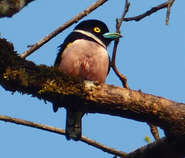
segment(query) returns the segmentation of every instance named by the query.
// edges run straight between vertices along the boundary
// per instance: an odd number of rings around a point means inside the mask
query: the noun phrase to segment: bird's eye
[[[99,27],[95,27],[94,30],[96,33],[100,33],[101,29]]]

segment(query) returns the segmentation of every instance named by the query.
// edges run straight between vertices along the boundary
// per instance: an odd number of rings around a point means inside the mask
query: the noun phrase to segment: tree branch
[[[113,51],[112,55],[112,59],[111,66],[113,70],[118,77],[122,83],[123,87],[128,88],[129,88],[127,81],[127,77],[120,73],[116,66],[116,57],[117,49],[119,42],[119,40],[116,40],[114,43]],[[128,3],[128,0],[126,0],[125,3],[124,11],[121,18],[119,19],[121,20],[117,20],[116,28],[116,32],[119,33],[120,33],[120,28],[124,18],[127,13],[129,9],[130,3]]]
[[[51,33],[41,40],[35,44],[31,46],[31,48],[26,51],[20,56],[24,59],[42,46],[56,36],[63,31],[69,27],[73,24],[77,22],[81,19],[89,14],[100,6],[104,4],[104,3],[108,1],[109,0],[98,0],[97,2],[93,4],[83,11],[71,19]]]
[[[125,20],[126,22],[136,20],[134,21],[139,21],[146,17],[147,16],[149,16],[154,13],[158,11],[159,10],[166,8],[167,8],[171,8],[167,10],[166,24],[168,25],[169,19],[169,15],[170,11],[168,11],[172,8],[171,7],[175,0],[170,0],[166,2],[152,8],[144,13],[137,16],[133,17],[124,18],[124,22]],[[170,7],[169,6],[170,4]]]
[[[0,0],[0,18],[5,17],[11,17],[15,14],[19,12],[21,10],[31,2],[35,1],[33,0]]]
[[[158,131],[157,126],[151,125],[153,124],[148,123],[148,124],[150,128],[150,130],[155,140],[160,139],[160,137]]]
[[[169,21],[170,17],[169,19],[170,16],[171,8],[173,4],[175,1],[176,0],[170,0],[168,1],[169,3],[167,7],[167,11],[166,20],[166,25],[169,25]]]
[[[51,132],[56,134],[65,135],[65,130],[59,128],[53,127],[46,125],[41,124],[32,122],[31,121],[21,120],[23,119],[14,118],[6,116],[0,115],[0,120],[7,122],[9,122],[25,126],[32,127],[37,129],[41,129],[42,130]],[[84,136],[82,136],[81,140],[79,140],[87,144],[97,148],[101,150],[110,154],[116,155],[119,156],[124,156],[128,155],[127,153],[120,151],[116,149],[112,148],[109,147],[99,143],[95,141]]]
[[[124,88],[117,87],[112,85],[102,84],[97,82],[85,81],[79,78],[70,76],[62,72],[55,68],[42,65],[38,66],[31,62],[20,58],[14,51],[12,44],[7,42],[5,39],[0,39],[0,83],[5,89],[13,92],[17,91],[24,94],[31,94],[36,97],[50,102],[65,105],[64,107],[78,108],[82,112],[107,114],[135,120],[152,124],[163,129],[166,135],[166,140],[173,148],[173,154],[185,156],[185,116],[185,104],[179,103],[160,97]],[[161,153],[153,152],[158,155]],[[152,151],[157,148],[153,148]]]
[[[150,152],[156,152],[162,151],[159,153],[163,153],[164,154],[158,157],[157,158],[164,158],[166,157],[171,158],[175,157],[176,158],[181,157],[181,155],[174,155],[173,150],[173,143],[169,143],[166,138],[163,138],[155,142],[148,145],[142,147],[128,154],[124,152],[116,150],[117,149],[111,148],[109,147],[99,143],[86,137],[82,136],[81,141],[97,148],[103,151],[113,155],[120,156],[123,158],[135,158],[137,154],[137,158],[139,158],[138,155],[141,155],[137,153],[142,153],[142,157],[144,154],[145,156],[141,158],[148,158],[148,157],[152,158],[156,158],[156,153],[155,155]],[[57,134],[65,135],[65,130],[59,128],[53,127],[46,125],[41,124],[28,121],[16,118],[0,115],[0,120],[26,126],[31,127],[42,130],[51,132]],[[156,150],[153,150],[154,149]]]
[[[184,158],[184,154],[182,154],[183,149],[184,151],[184,146],[180,148],[177,148],[175,142],[179,142],[178,141],[177,139],[172,141],[170,139],[170,141],[166,138],[163,138],[159,139],[154,142],[140,148],[133,151],[134,152],[129,153],[129,155],[124,157],[124,156],[120,158]]]

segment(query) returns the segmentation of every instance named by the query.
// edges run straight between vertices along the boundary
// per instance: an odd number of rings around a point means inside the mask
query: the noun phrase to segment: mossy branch
[[[35,0],[0,0],[0,18],[5,17],[11,17],[15,14],[17,13],[21,10],[31,2]]]
[[[85,81],[76,77],[72,77],[52,67],[48,67],[43,65],[38,66],[31,62],[20,58],[14,51],[13,45],[8,42],[4,39],[0,39],[0,83],[5,89],[13,92],[17,91],[23,94],[29,94],[40,99],[61,105],[65,105],[65,108],[69,108],[69,106],[76,105],[72,108],[77,108],[84,112],[93,113],[99,113],[122,117],[152,124],[163,129],[169,142],[173,144],[174,148],[173,152],[185,156],[185,149],[184,151],[185,143],[185,104],[179,103],[163,98],[124,88],[117,87],[112,85],[103,84],[96,82]]]

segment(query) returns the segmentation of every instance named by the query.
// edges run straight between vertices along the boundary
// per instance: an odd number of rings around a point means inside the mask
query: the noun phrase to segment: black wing
[[[93,40],[89,38],[89,37],[77,32],[73,32],[69,34],[64,41],[59,47],[58,45],[59,51],[57,54],[56,60],[55,61],[54,66],[58,66],[59,65],[61,60],[61,56],[63,52],[68,44],[73,42],[78,39],[82,39]]]

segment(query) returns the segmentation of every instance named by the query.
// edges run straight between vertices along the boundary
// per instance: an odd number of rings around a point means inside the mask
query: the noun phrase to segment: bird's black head
[[[80,29],[82,34],[83,32],[83,34],[88,36],[91,37],[91,33],[93,35],[97,38],[107,47],[110,43],[111,41],[119,38],[122,37],[120,34],[116,33],[109,33],[109,30],[105,23],[101,22],[103,21],[95,20],[85,20],[87,21],[83,21],[77,25],[74,29],[74,32],[80,32]],[[94,39],[93,36],[92,38]],[[89,32],[90,34],[88,34]]]

